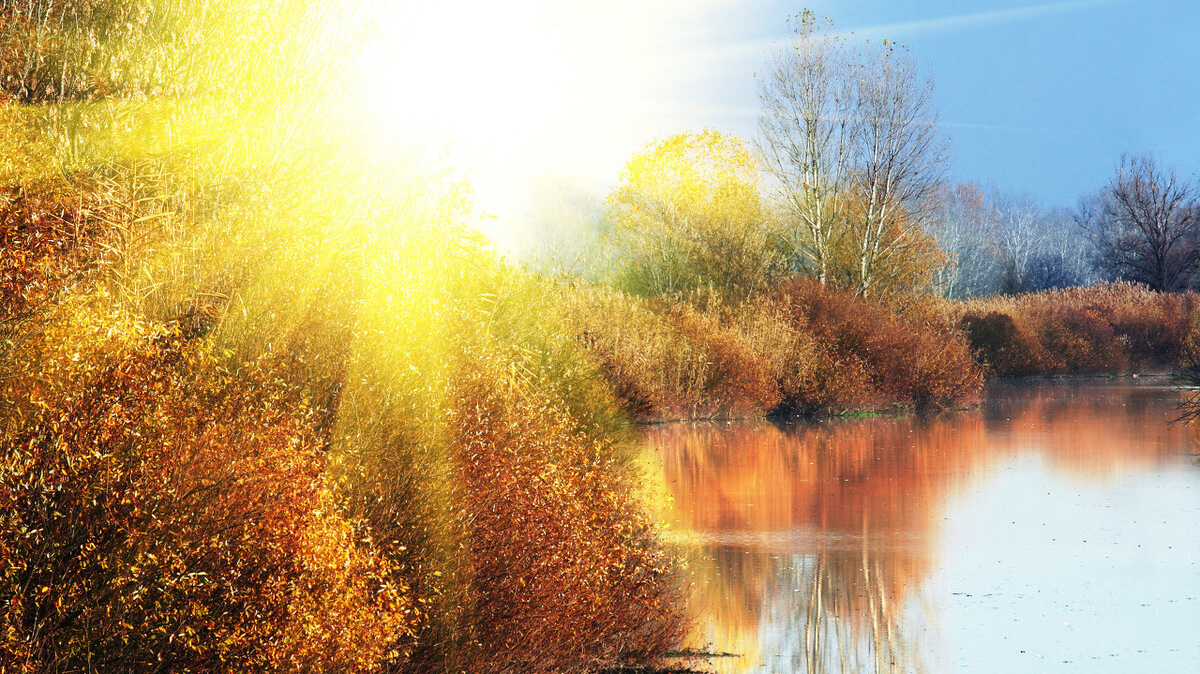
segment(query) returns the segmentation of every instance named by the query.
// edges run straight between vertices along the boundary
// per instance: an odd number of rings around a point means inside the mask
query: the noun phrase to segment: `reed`
[[[996,376],[1072,373],[1118,373],[1174,369],[1178,366],[1198,302],[1195,293],[1159,293],[1131,283],[1107,283],[1083,288],[1071,288],[1017,296],[980,299],[949,306],[948,317],[959,324],[977,358]]]

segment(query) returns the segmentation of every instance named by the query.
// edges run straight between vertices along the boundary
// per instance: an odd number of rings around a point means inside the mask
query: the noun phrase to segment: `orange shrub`
[[[459,479],[459,524],[463,537],[458,565],[463,595],[457,601],[463,638],[457,665],[466,672],[586,672],[650,664],[680,643],[685,630],[677,566],[679,562],[666,554],[641,510],[611,444],[580,433],[565,410],[520,379],[498,358],[467,354],[455,387],[451,431]]]
[[[1047,351],[1063,361],[1065,371],[1077,373],[1123,372],[1129,367],[1129,357],[1122,342],[1118,341],[1112,325],[1093,309],[1067,306],[1048,310],[1043,315],[1044,331],[1042,335],[1042,343]]]
[[[1159,293],[1131,283],[1107,283],[1084,288],[1071,288],[1010,297],[997,297],[967,301],[948,311],[951,316],[958,314],[958,323],[970,342],[976,358],[988,364],[998,376],[1067,373],[1119,373],[1134,369],[1175,367],[1190,329],[1190,318],[1197,305],[1196,294]]]
[[[907,320],[880,302],[856,296],[847,291],[825,286],[810,280],[796,280],[780,288],[774,300],[787,307],[795,321],[814,335],[830,363],[823,371],[824,398],[838,400],[842,405],[864,407],[901,403],[920,409],[938,408],[959,403],[977,393],[982,383],[981,374],[973,364],[966,344],[962,337],[939,325],[919,320]]]
[[[861,400],[868,387],[865,370],[859,361],[836,363],[830,353],[807,328],[807,323],[788,314],[784,307],[774,302],[761,301],[741,307],[731,315],[731,320],[756,352],[773,379],[779,401],[770,412],[777,415],[798,414],[812,414],[851,407],[856,400]]]
[[[0,384],[0,398],[11,403],[0,415],[0,435],[7,450],[0,466],[0,662],[14,672],[104,671],[371,671],[400,652],[415,617],[403,578],[341,517],[323,481],[323,443],[304,404],[268,363],[246,363],[236,373],[219,365],[203,345],[181,340],[177,332],[71,303],[40,333],[25,339],[19,363]]]
[[[985,313],[969,312],[962,316],[959,325],[969,343],[975,358],[993,374],[1001,376],[1036,374],[1056,371],[1060,368],[1036,337],[1021,327],[1009,314],[998,311],[989,311]]]
[[[94,244],[104,229],[98,216],[101,209],[91,196],[59,179],[47,179],[23,186],[10,186],[0,190],[0,334],[14,329],[16,322],[31,317],[66,285],[85,274],[100,255],[100,248]]]
[[[751,415],[773,408],[778,402],[777,390],[760,352],[755,351],[739,331],[724,327],[719,320],[688,305],[676,305],[669,309],[668,317],[671,325],[680,336],[689,343],[697,346],[706,358],[705,378],[702,387],[714,413],[735,416]]]

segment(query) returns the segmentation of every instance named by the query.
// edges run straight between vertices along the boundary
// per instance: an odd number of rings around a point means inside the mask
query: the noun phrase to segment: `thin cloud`
[[[1055,15],[1080,12],[1100,7],[1128,2],[1128,0],[1074,0],[1066,2],[1059,2],[1021,8],[973,13],[904,22],[874,25],[851,29],[856,34],[864,34],[870,36],[909,37],[920,35],[946,34],[978,29],[1003,24],[1030,20]]]
[[[702,118],[709,118],[718,117],[756,119],[762,112],[757,108],[738,106],[700,106],[682,105],[675,108],[676,112]],[[961,129],[1006,132],[1046,133],[1056,132],[1060,130],[1047,127],[984,123],[965,122],[939,120],[925,122],[949,129]]]
[[[1102,7],[1127,3],[1131,0],[1070,0],[1020,8],[990,11],[855,27],[845,30],[837,27],[836,32],[844,35],[850,33],[860,37],[900,39],[928,35],[948,34],[1031,20],[1051,16],[1081,12]],[[731,41],[700,47],[690,57],[701,57],[716,61],[727,59],[743,59],[757,56],[790,43],[790,37],[778,35],[767,38]]]
[[[939,122],[939,126],[950,128],[956,128],[976,130],[1011,132],[1056,132],[1059,130],[1043,127],[1022,126],[1012,125],[961,122]]]

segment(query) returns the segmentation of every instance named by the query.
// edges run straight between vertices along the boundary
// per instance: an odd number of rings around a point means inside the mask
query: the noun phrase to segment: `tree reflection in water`
[[[670,501],[663,514],[690,558],[696,586],[695,613],[703,630],[695,645],[742,653],[743,658],[713,663],[719,670],[784,672],[920,672],[939,669],[925,661],[937,655],[921,645],[937,637],[937,622],[919,590],[936,565],[939,529],[948,500],[1020,453],[1037,452],[1051,468],[1081,479],[1101,480],[1120,471],[1152,466],[1188,446],[1188,429],[1169,425],[1177,395],[1161,386],[1092,382],[1040,386],[1014,385],[994,387],[983,408],[929,419],[844,419],[821,424],[749,422],[663,425],[647,430],[645,439],[659,461]]]

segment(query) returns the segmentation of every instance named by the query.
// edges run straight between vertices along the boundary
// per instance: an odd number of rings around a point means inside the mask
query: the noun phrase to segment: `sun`
[[[504,3],[448,0],[441,2],[405,3],[381,15],[376,38],[367,48],[364,58],[370,89],[363,94],[373,112],[395,125],[419,127],[427,131],[438,131],[465,142],[486,143],[500,139],[506,134],[529,131],[536,116],[529,112],[558,106],[554,85],[557,75],[534,3]]]
[[[517,245],[510,215],[506,212],[528,187],[519,183],[543,164],[555,126],[572,117],[577,87],[571,84],[572,70],[577,65],[574,51],[552,28],[555,12],[552,4],[536,2],[495,2],[448,0],[440,2],[404,3],[380,13],[362,57],[361,91],[356,95],[376,147],[394,150],[396,146],[431,145],[473,181],[482,214],[480,225],[501,249]]]
[[[368,123],[369,147],[383,151],[416,146],[434,150],[471,180],[480,214],[480,229],[505,251],[522,247],[534,184],[563,176],[602,197],[632,154],[656,138],[673,133],[693,121],[680,112],[678,98],[685,87],[683,73],[711,64],[711,55],[698,51],[707,36],[697,23],[713,0],[608,0],[604,3],[564,2],[560,0],[428,0],[395,4],[384,0],[364,0],[377,3],[371,36],[363,51],[357,92],[351,97]]]

